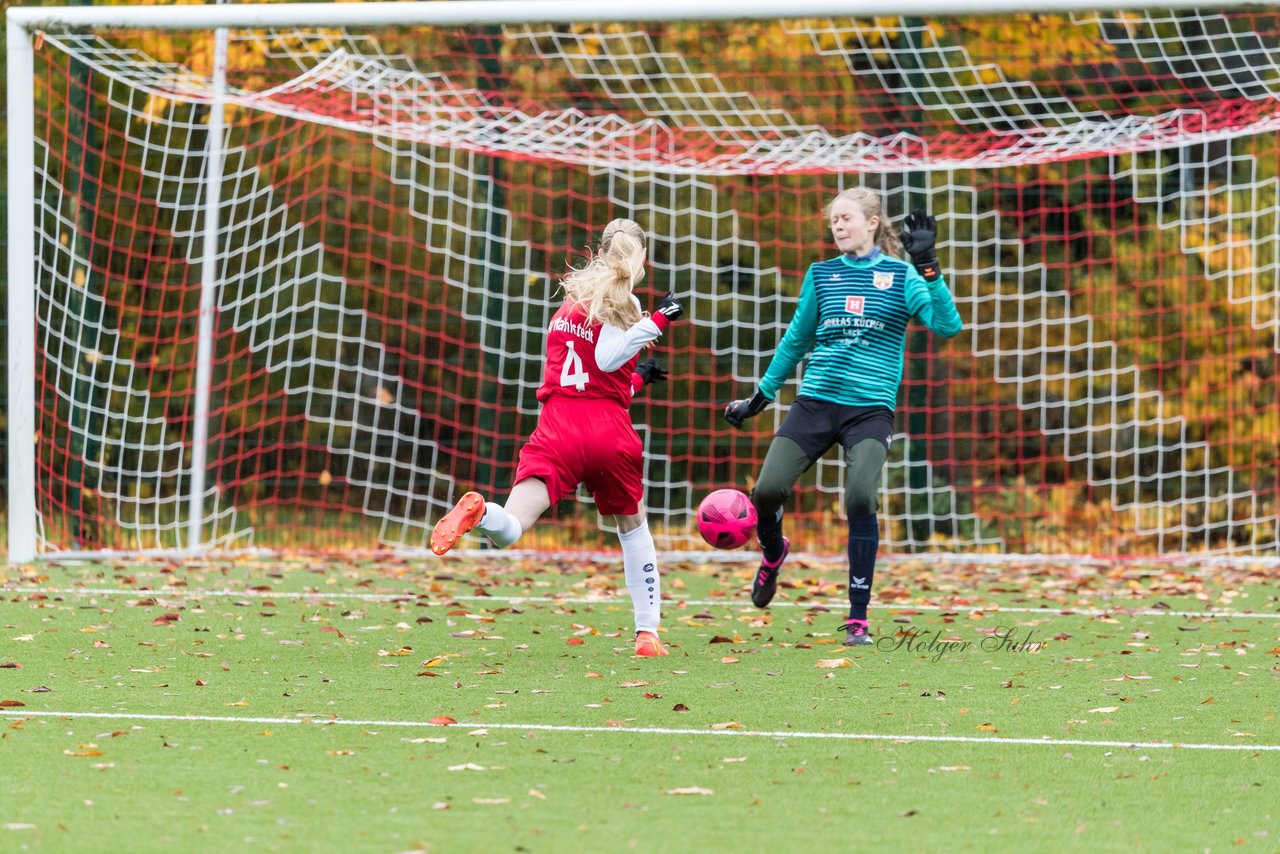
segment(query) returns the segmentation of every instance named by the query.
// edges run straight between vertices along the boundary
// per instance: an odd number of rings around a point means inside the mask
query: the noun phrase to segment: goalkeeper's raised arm
[[[847,645],[869,644],[867,613],[878,546],[877,494],[894,429],[894,411],[902,375],[908,325],[914,318],[938,335],[951,338],[963,327],[937,258],[937,221],[925,211],[912,211],[898,231],[886,220],[882,198],[867,188],[852,188],[837,195],[824,212],[839,255],[810,265],[802,284],[797,308],[758,387],[751,396],[727,404],[723,418],[737,428],[767,408],[807,355],[798,394],[768,449],[752,497],[758,512],[758,537],[763,559],[753,580],[752,599],[756,607],[767,607],[776,592],[779,573],[791,545],[782,532],[782,512],[797,479],[838,441],[846,463],[850,612],[843,626]]]

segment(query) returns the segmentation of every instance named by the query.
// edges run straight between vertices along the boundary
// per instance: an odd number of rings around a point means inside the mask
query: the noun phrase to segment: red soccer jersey
[[[625,409],[632,399],[631,377],[638,360],[638,353],[616,370],[607,373],[598,367],[594,350],[604,324],[597,322],[589,326],[585,325],[586,313],[583,308],[566,304],[561,305],[550,323],[546,340],[546,362],[543,383],[535,394],[538,400],[544,402],[554,395],[562,395],[574,399],[600,399],[617,401]]]

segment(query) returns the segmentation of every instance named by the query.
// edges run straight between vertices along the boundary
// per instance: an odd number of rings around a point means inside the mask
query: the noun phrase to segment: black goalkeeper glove
[[[670,373],[667,370],[663,369],[656,359],[651,358],[637,364],[635,372],[640,375],[644,386],[652,384],[659,381],[665,381]]]
[[[727,405],[723,414],[724,419],[735,428],[741,428],[745,420],[755,416],[764,410],[771,401],[757,390],[751,399],[736,400]]]
[[[935,248],[937,233],[936,219],[922,210],[917,209],[906,218],[900,232],[901,241],[913,264],[926,281],[933,281],[942,276]]]
[[[682,305],[675,299],[672,293],[668,293],[661,301],[655,310],[655,314],[664,316],[667,322],[673,321],[677,319],[682,315],[684,310]]]

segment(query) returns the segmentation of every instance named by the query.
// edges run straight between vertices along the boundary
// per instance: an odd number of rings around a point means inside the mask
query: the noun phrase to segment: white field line
[[[510,723],[463,722],[445,725],[422,721],[386,720],[349,720],[315,716],[285,717],[258,717],[191,715],[175,715],[110,712],[19,711],[7,708],[6,717],[19,718],[42,717],[71,719],[80,718],[91,719],[286,725],[304,724],[373,727],[488,729],[552,732],[647,735],[749,737],[780,739],[848,740],[853,741],[932,742],[1009,745],[1107,747],[1131,749],[1173,749],[1280,752],[1280,745],[1158,742],[1040,738],[978,737],[966,736],[787,731],[720,730],[683,728],[586,726]]]
[[[887,565],[922,562],[1000,566],[1058,564],[1080,568],[1106,568],[1118,566],[1161,566],[1194,564],[1192,575],[1203,576],[1206,570],[1217,567],[1280,567],[1280,555],[1241,555],[1186,553],[1161,555],[1085,555],[1030,553],[932,553],[892,553],[879,555],[877,561]],[[142,561],[153,560],[168,566],[178,557],[200,565],[243,557],[268,560],[289,559],[295,555],[275,549],[255,548],[222,551],[206,556],[193,558],[182,553],[164,550],[94,550],[47,553],[39,556],[39,562],[68,566],[81,566],[103,561],[135,560]],[[543,551],[513,548],[504,550],[486,549],[453,549],[448,559],[479,559],[497,563],[525,560],[566,561],[621,564],[622,558],[620,551],[583,550],[579,551]],[[754,563],[743,551],[659,550],[659,559],[664,562],[691,561],[702,563]],[[355,549],[342,551],[342,560],[440,560],[427,549],[386,550]],[[823,565],[843,565],[847,560],[846,554],[793,553],[792,556]]]
[[[1081,569],[1143,566],[1160,567],[1179,565],[1191,570],[1223,567],[1280,567],[1280,551],[1273,555],[1230,555],[1189,553],[1160,555],[1087,555],[1028,553],[890,553],[877,555],[877,566],[922,563],[998,566],[1057,564]],[[449,553],[450,558],[475,559],[497,562],[522,560],[583,561],[621,564],[621,551],[545,551],[512,549],[455,549]],[[735,551],[658,551],[662,562],[735,563],[754,565],[760,558],[744,549]],[[825,566],[847,566],[847,555],[843,553],[828,554],[791,552],[792,558],[801,557],[808,561]],[[410,558],[440,559],[428,550],[419,550],[402,556]]]
[[[46,588],[28,587],[0,588],[0,596],[13,594],[79,597],[106,596],[125,596],[143,598],[218,598],[383,601],[412,601],[421,595],[413,592],[402,593],[297,591],[279,592],[252,590],[181,588],[138,589],[118,588]],[[1184,611],[1154,608],[1042,608],[994,604],[958,606],[907,603],[885,604],[872,603],[872,609],[898,612],[915,610],[955,613],[994,612],[1070,616],[1168,616],[1184,618],[1254,619],[1280,619],[1280,612],[1254,612],[1208,609],[1201,611]],[[620,595],[612,597],[584,597],[494,596],[459,595],[438,597],[438,602],[488,602],[514,605],[527,604],[630,604],[628,599]],[[686,606],[709,607],[752,608],[749,602],[717,599],[674,599],[664,603],[670,608],[682,603]],[[845,608],[845,601],[803,602],[775,601],[770,608],[787,607],[827,610]]]

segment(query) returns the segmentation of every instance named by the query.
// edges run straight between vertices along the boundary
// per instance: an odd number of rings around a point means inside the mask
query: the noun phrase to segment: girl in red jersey
[[[645,274],[646,235],[638,224],[628,219],[615,219],[604,228],[599,249],[584,267],[571,271],[562,282],[565,300],[552,319],[547,333],[545,377],[536,397],[543,404],[534,433],[520,451],[514,487],[504,505],[486,501],[480,494],[468,491],[436,525],[429,541],[434,554],[445,555],[466,532],[476,529],[501,548],[514,544],[551,505],[573,494],[580,482],[592,492],[600,514],[614,517],[622,548],[625,580],[633,602],[636,628],[635,654],[643,657],[668,655],[657,636],[660,613],[660,585],[655,548],[643,507],[643,445],[631,422],[628,407],[633,394],[644,386],[666,378],[666,373],[653,358],[637,365],[639,352],[658,338],[684,308],[669,294],[647,318],[632,290]]]

